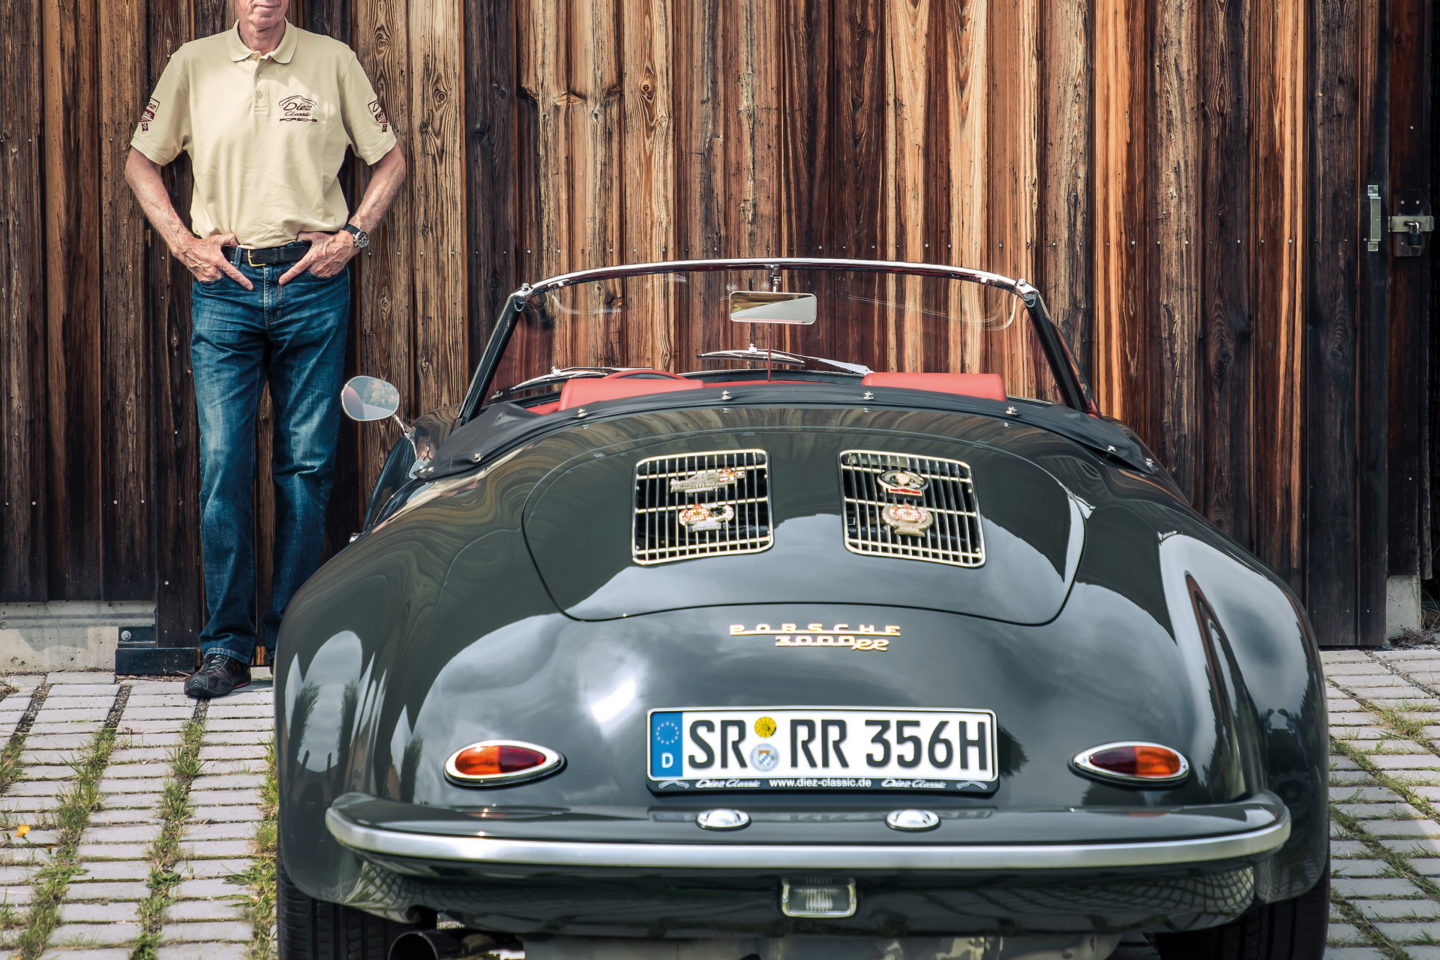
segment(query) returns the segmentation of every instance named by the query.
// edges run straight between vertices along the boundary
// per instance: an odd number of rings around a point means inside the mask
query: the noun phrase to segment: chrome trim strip
[[[330,807],[326,813],[326,825],[334,840],[355,851],[389,857],[495,864],[574,867],[703,869],[822,870],[922,869],[929,870],[1020,869],[1083,869],[1161,866],[1260,856],[1281,847],[1291,835],[1291,821],[1287,809],[1270,826],[1217,837],[1131,843],[992,845],[939,844],[814,845],[717,842],[682,844],[615,843],[505,839],[481,836],[442,836],[362,826]]]

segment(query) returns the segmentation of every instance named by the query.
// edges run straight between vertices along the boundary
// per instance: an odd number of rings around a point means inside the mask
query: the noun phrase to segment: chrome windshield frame
[[[563,274],[530,284],[526,282],[509,295],[477,365],[460,411],[459,422],[467,422],[479,412],[526,304],[540,294],[588,282],[676,272],[702,272],[765,269],[807,269],[881,272],[958,280],[1006,290],[1019,298],[1025,306],[1065,405],[1081,412],[1096,412],[1069,349],[1049,315],[1041,293],[1027,281],[975,269],[928,263],[825,258],[784,257],[776,258],[740,258],[663,261],[595,268]]]

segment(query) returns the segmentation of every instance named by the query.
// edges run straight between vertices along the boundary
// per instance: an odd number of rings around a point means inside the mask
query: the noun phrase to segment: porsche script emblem
[[[934,517],[930,510],[913,504],[891,504],[884,507],[881,514],[881,519],[899,534],[910,536],[920,536],[933,525]]]
[[[927,480],[922,476],[911,471],[899,469],[891,469],[880,474],[878,481],[881,487],[887,492],[894,495],[918,497],[923,495],[923,491],[927,485]]]
[[[897,625],[858,624],[794,623],[761,623],[752,627],[744,624],[731,624],[730,636],[761,636],[772,638],[776,647],[845,648],[855,651],[886,652],[892,639],[901,637],[901,627]],[[763,717],[756,721],[755,732],[762,737],[769,737],[775,730],[773,718]]]
[[[735,515],[734,507],[728,504],[697,504],[682,509],[678,515],[678,521],[682,526],[695,531],[711,531],[721,529],[723,525],[734,519]]]
[[[669,485],[671,492],[695,493],[712,492],[734,484],[745,475],[745,467],[724,467],[702,470],[683,478],[672,479]]]

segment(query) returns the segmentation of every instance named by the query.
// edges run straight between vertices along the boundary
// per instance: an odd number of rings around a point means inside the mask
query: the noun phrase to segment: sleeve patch
[[[139,125],[141,132],[148,132],[150,123],[154,121],[159,107],[159,102],[154,98],[150,98],[140,118]]]
[[[382,132],[388,132],[389,125],[389,121],[381,104],[379,98],[371,101],[368,105],[371,114],[375,121],[380,127]]]

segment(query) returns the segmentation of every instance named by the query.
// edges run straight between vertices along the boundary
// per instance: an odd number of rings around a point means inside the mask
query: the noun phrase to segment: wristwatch
[[[354,246],[358,249],[367,248],[370,242],[370,237],[368,233],[352,224],[347,223],[341,228],[353,235],[354,241]]]

